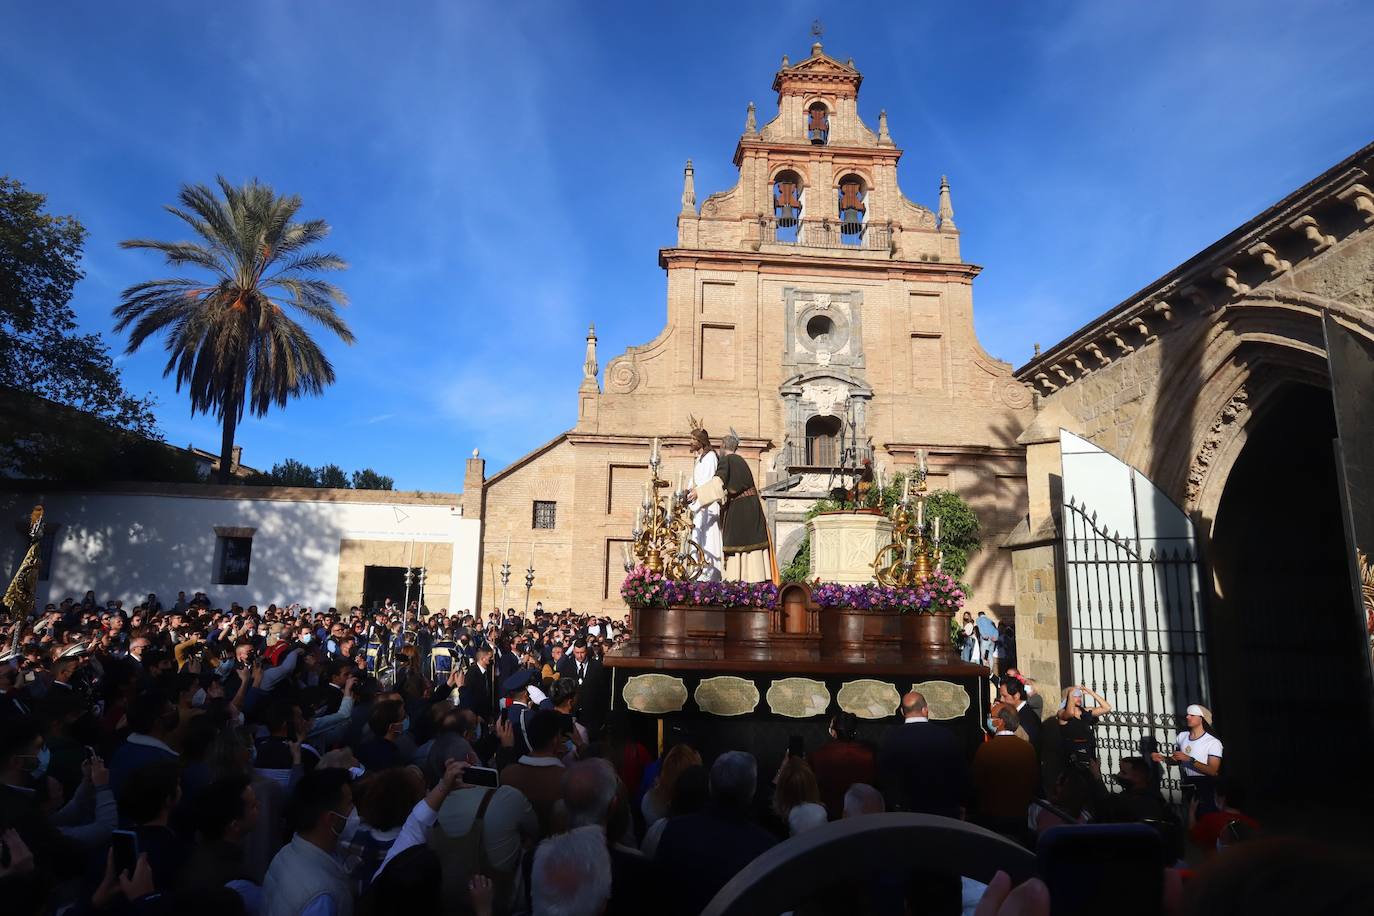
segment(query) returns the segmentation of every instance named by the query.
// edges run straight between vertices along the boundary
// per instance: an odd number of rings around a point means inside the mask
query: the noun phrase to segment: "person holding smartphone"
[[[1198,815],[1216,812],[1215,781],[1220,772],[1223,749],[1223,743],[1210,732],[1212,717],[1211,710],[1196,703],[1187,707],[1185,719],[1188,728],[1176,736],[1174,753],[1167,756],[1157,752],[1152,755],[1154,762],[1180,766],[1182,783],[1196,796]]]

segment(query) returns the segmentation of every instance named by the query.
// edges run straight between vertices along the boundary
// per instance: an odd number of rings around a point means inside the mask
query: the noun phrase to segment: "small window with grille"
[[[535,501],[533,511],[533,529],[556,529],[556,501]]]

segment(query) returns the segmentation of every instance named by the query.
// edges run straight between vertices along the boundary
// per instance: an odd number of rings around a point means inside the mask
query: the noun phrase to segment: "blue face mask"
[[[990,716],[985,719],[987,729],[990,731],[995,733],[997,730],[993,720]]]
[[[410,725],[410,720],[408,716],[404,718],[401,724],[401,730],[403,733],[409,731]]]

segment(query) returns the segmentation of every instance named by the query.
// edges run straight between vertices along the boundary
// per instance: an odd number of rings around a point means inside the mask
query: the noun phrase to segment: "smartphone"
[[[1053,827],[1039,837],[1036,854],[1041,876],[1049,890],[1052,916],[1097,916],[1102,913],[1156,915],[1162,910],[1164,858],[1160,835],[1153,827],[1143,824],[1090,824]]]
[[[118,876],[126,872],[131,876],[136,868],[139,852],[139,843],[137,834],[133,831],[123,830],[113,830],[112,835],[112,845],[114,856],[114,863],[115,875]]]
[[[793,757],[800,757],[804,756],[804,744],[802,736],[798,735],[791,735],[789,739],[787,751],[788,756]]]
[[[464,771],[462,778],[466,785],[494,788],[499,788],[500,784],[499,777],[499,771],[493,768],[468,766]]]

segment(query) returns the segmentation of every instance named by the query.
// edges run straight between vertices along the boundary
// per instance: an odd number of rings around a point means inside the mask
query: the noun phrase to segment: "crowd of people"
[[[661,754],[607,727],[610,692],[601,657],[628,634],[628,622],[566,611],[477,615],[383,605],[344,613],[277,606],[216,608],[207,595],[181,593],[166,605],[153,593],[129,609],[88,595],[49,606],[29,625],[0,672],[0,896],[7,914],[170,913],[342,916],[373,913],[696,914],[745,866],[774,845],[836,820],[894,810],[963,818],[1034,849],[1039,834],[1062,824],[1143,822],[1159,832],[1168,865],[1182,861],[1187,846],[1211,856],[1256,834],[1242,791],[1226,782],[1209,711],[1193,706],[1175,748],[1123,759],[1109,793],[1097,765],[1093,726],[1112,711],[1107,699],[1080,685],[1067,688],[1056,710],[1013,668],[999,678],[985,741],[970,758],[955,732],[931,721],[925,697],[910,691],[880,740],[864,741],[852,713],[833,715],[826,744],[786,755],[770,781],[747,747],[706,758],[690,740],[669,741]],[[914,894],[933,912],[993,912],[1008,888],[927,875],[918,889],[900,868],[863,881],[843,880],[797,912],[903,913]],[[1187,812],[1166,803],[1159,790],[1164,767],[1173,763],[1194,788]]]

